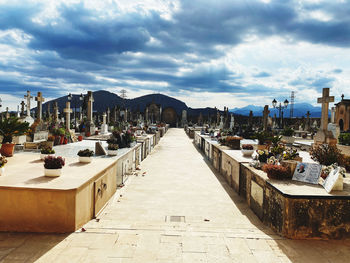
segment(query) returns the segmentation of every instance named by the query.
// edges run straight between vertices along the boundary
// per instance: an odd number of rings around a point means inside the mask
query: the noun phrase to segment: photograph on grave
[[[308,183],[314,184],[318,184],[321,173],[322,166],[318,164],[313,163],[299,162],[298,162],[295,170],[293,176],[292,180]]]

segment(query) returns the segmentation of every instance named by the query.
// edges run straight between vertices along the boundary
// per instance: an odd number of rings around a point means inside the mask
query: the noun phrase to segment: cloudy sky
[[[116,93],[125,88],[129,98],[158,92],[181,99],[191,107],[240,107],[250,104],[260,105],[271,104],[271,99],[283,100],[290,97],[290,91],[296,91],[296,102],[308,102],[315,105],[323,87],[329,87],[338,102],[341,94],[350,97],[350,1],[342,0],[323,1],[313,0],[285,0],[281,1],[255,0],[212,0],[190,0],[170,1],[166,0],[90,1],[27,1],[0,1],[0,95],[4,109],[7,105],[14,111],[28,89],[34,94],[40,90],[46,98],[50,99],[70,93],[77,93],[103,89]]]

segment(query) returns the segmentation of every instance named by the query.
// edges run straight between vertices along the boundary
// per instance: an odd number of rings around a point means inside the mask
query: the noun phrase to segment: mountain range
[[[321,117],[321,107],[316,107],[308,103],[296,103],[294,104],[293,117],[306,117],[307,110],[308,112],[309,110],[311,118]],[[264,108],[263,106],[262,106],[249,105],[241,108],[235,108],[228,110],[231,112],[235,114],[247,116],[249,116],[250,110],[252,110],[254,116],[262,116],[262,115]],[[270,115],[270,116],[274,116],[275,113],[278,118],[279,114],[279,110],[271,107],[269,105]],[[284,117],[290,117],[290,105],[288,105],[288,106],[284,111]]]
[[[95,112],[102,112],[106,111],[107,107],[112,108],[117,105],[122,108],[125,107],[132,111],[137,111],[144,112],[147,105],[153,102],[159,105],[164,109],[168,107],[173,107],[180,117],[182,110],[187,110],[188,116],[199,116],[200,112],[204,116],[216,114],[216,109],[208,107],[206,108],[193,108],[189,107],[183,102],[177,99],[161,94],[150,94],[131,99],[124,99],[116,94],[103,90],[93,92],[94,101],[93,106]],[[299,117],[306,116],[306,112],[310,111],[312,117],[321,117],[321,107],[316,107],[307,103],[296,103],[294,106],[294,117]],[[254,116],[262,116],[263,106],[248,105],[244,107],[230,109],[229,111],[235,115],[241,115],[248,116],[251,109]],[[53,102],[57,101],[60,113],[61,111],[62,113],[69,96],[64,96],[43,104],[43,111],[46,111],[49,103],[51,104],[51,110],[52,112]],[[78,108],[82,105],[82,101],[79,99],[79,95],[72,95],[71,108]],[[278,110],[270,107],[270,116],[274,115],[278,116]],[[287,109],[284,110],[285,114],[284,113],[285,118],[290,116],[290,104]]]

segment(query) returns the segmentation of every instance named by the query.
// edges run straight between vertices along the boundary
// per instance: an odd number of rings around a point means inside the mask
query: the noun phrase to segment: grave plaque
[[[323,186],[327,192],[328,193],[329,193],[333,190],[343,190],[342,178],[338,178],[342,176],[340,173],[340,167],[337,167],[331,171],[325,180],[323,184]]]
[[[97,156],[100,155],[107,155],[107,152],[100,141],[99,141],[95,143],[95,153]]]
[[[296,181],[305,182],[305,183],[318,184],[319,179],[321,172],[321,165],[313,163],[310,163],[298,162],[292,179]]]

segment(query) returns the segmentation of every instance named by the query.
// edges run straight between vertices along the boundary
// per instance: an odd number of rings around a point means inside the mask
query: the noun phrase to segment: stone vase
[[[84,163],[91,163],[92,159],[91,157],[87,156],[79,156],[79,162]]]
[[[52,177],[57,177],[61,176],[61,174],[62,168],[58,169],[47,169],[45,168],[44,170],[45,176]]]

